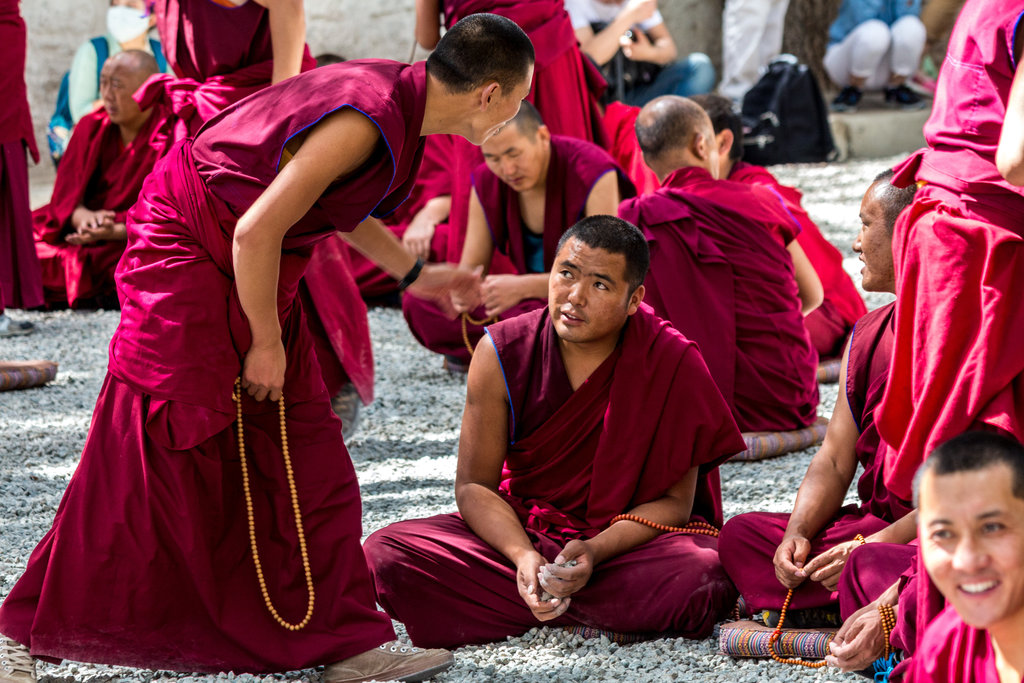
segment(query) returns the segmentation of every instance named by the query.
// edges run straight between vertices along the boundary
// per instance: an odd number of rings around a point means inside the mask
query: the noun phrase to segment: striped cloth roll
[[[620,645],[626,645],[645,641],[662,637],[671,637],[673,634],[641,633],[622,633],[604,630],[583,625],[565,626],[562,630],[567,633],[580,636],[586,639],[606,637],[610,641]]]
[[[841,363],[841,358],[836,358],[822,361],[819,364],[817,372],[817,380],[819,383],[828,384],[839,382]]]
[[[739,621],[721,625],[719,644],[721,653],[733,657],[771,658],[769,646],[771,636],[774,630],[752,621]],[[828,646],[834,636],[834,630],[784,629],[774,645],[776,654],[785,658],[799,657],[805,659],[823,659],[829,652]]]
[[[56,362],[45,360],[34,360],[30,361],[0,361],[0,391],[29,388],[38,386],[48,383],[56,377],[58,366]]]
[[[755,461],[777,456],[811,447],[821,443],[827,430],[828,418],[820,417],[810,426],[802,429],[780,432],[744,432],[743,436],[747,449],[733,456],[730,460],[735,461]]]

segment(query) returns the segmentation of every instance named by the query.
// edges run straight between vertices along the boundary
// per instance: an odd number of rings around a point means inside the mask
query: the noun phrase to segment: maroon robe
[[[915,539],[908,544],[868,543],[854,549],[849,557],[841,575],[837,590],[839,599],[841,618],[845,621],[855,612],[878,599],[883,593],[898,581],[898,606],[896,623],[890,634],[890,645],[908,655],[912,655],[916,648],[917,606],[917,593],[919,576],[917,560],[918,543]]]
[[[783,185],[765,168],[740,161],[734,164],[728,178],[733,181],[763,186],[775,192],[795,221],[800,224],[801,230],[796,240],[807,256],[822,284],[824,291],[824,299],[821,305],[803,319],[810,334],[811,341],[821,358],[840,357],[847,338],[855,322],[867,313],[867,308],[853,281],[843,268],[843,258],[839,250],[828,241],[801,205],[801,192],[795,188]]]
[[[278,84],[229,109],[205,127],[196,140],[179,141],[154,168],[128,218],[128,246],[116,274],[123,315],[111,343],[107,378],[100,394],[86,446],[51,529],[29,558],[28,567],[0,609],[0,632],[45,657],[190,671],[278,671],[304,668],[347,658],[394,638],[389,619],[376,609],[361,547],[361,511],[358,484],[325,388],[296,290],[314,245],[339,230],[350,231],[369,214],[387,211],[406,197],[420,159],[426,83],[425,66],[366,60],[325,67]],[[290,449],[316,591],[316,608],[306,629],[287,632],[268,614],[252,567],[231,392],[252,337],[233,284],[232,237],[236,222],[276,176],[281,152],[289,139],[341,107],[358,108],[382,130],[379,151],[355,175],[333,184],[283,238],[277,301],[287,359],[285,396]],[[255,402],[243,392],[243,419],[259,551],[270,595],[286,620],[300,620],[307,598],[280,448],[278,407],[271,402]]]
[[[626,173],[637,188],[639,195],[647,194],[659,188],[661,184],[653,170],[646,164],[636,136],[635,123],[641,108],[615,101],[606,106],[603,122],[609,139],[609,152]]]
[[[620,196],[627,197],[635,194],[632,185],[608,154],[594,144],[572,138],[556,135],[551,137],[551,153],[545,183],[545,205],[543,233],[543,260],[545,271],[551,268],[559,239],[566,230],[585,216],[587,199],[596,182],[608,172],[618,173]],[[530,273],[524,254],[524,230],[520,214],[518,193],[502,181],[484,164],[479,164],[470,181],[479,198],[497,253],[507,258],[516,274]],[[419,342],[432,351],[457,358],[461,363],[468,363],[470,354],[462,335],[462,319],[449,320],[435,303],[413,297],[403,299],[403,311],[412,332]],[[547,305],[544,299],[526,299],[502,314],[501,320]],[[483,326],[467,324],[467,334],[473,347],[483,335]],[[482,305],[471,314],[477,320],[487,318]]]
[[[508,391],[509,436],[499,493],[515,511],[538,552],[551,561],[569,540],[590,538],[605,529],[613,516],[660,498],[693,467],[701,468],[690,520],[717,523],[722,517],[717,465],[743,447],[739,432],[695,345],[643,305],[628,322],[618,348],[576,391],[572,390],[561,357],[556,334],[546,307],[489,327]],[[501,639],[540,625],[517,594],[514,566],[472,532],[457,513],[393,524],[369,536],[364,547],[376,584],[378,602],[396,619],[403,622],[416,645],[449,647]],[[598,566],[586,587],[574,594],[568,611],[548,626],[582,625],[620,632],[673,633],[705,638],[736,597],[721,569],[712,537],[669,532]]]
[[[879,452],[879,438],[874,425],[874,411],[886,386],[893,336],[892,323],[895,303],[891,303],[869,313],[856,323],[851,341],[846,374],[846,396],[852,415],[860,433],[855,448],[857,460],[863,471],[857,486],[861,506],[845,506],[811,541],[810,558],[841,543],[853,540],[858,533],[867,536],[880,530],[911,512],[912,505],[889,492],[884,485],[882,456]],[[784,537],[790,515],[783,513],[751,512],[732,517],[722,530],[719,540],[719,549],[723,565],[752,609],[780,609],[787,591],[775,577],[773,561],[776,550]],[[819,582],[806,581],[793,595],[790,607],[797,609],[826,606],[838,600],[836,594],[823,588]],[[889,570],[896,569],[896,575],[906,569],[913,552],[906,557],[888,564]],[[893,582],[891,578],[883,589]]]
[[[642,228],[651,246],[651,269],[646,282],[646,302],[699,345],[712,374],[744,431],[793,430],[815,421],[818,396],[816,373],[818,359],[804,326],[791,257],[783,246],[794,238],[798,229],[776,197],[765,189],[727,181],[715,181],[705,169],[693,167],[676,170],[656,192],[623,202],[618,215]]]
[[[28,103],[25,81],[26,29],[19,12],[18,0],[0,0],[0,81],[0,92],[4,93],[4,106],[0,107],[0,314],[8,306],[19,308],[32,308],[44,305],[41,274],[32,239],[26,148],[38,164],[39,158]]]
[[[33,212],[33,226],[37,252],[44,274],[44,287],[47,303],[75,307],[95,305],[97,297],[108,297],[114,293],[114,270],[126,244],[120,241],[102,242],[82,246],[66,243],[64,237],[75,232],[71,220],[73,212],[80,204],[91,210],[110,210],[115,212],[115,222],[124,223],[128,209],[136,202],[145,178],[170,146],[172,121],[166,108],[157,105],[152,111],[132,142],[124,146],[119,125],[112,123],[104,108],[86,115],[75,128],[66,152],[58,169],[51,202]]]
[[[953,607],[949,606],[932,621],[923,635],[922,641],[909,664],[909,670],[904,681],[908,683],[935,683],[951,681],[969,681],[973,683],[999,683],[1000,679],[996,664],[997,658],[989,633],[985,630],[976,629],[965,624]]]

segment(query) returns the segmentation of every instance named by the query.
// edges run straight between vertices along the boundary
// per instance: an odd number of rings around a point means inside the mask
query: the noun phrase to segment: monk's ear
[[[631,294],[627,308],[627,314],[631,315],[635,314],[640,304],[643,300],[645,293],[645,288],[642,284]]]
[[[492,81],[483,86],[481,90],[479,103],[480,109],[485,110],[492,104],[494,104],[501,98],[501,85],[495,81]]]
[[[691,151],[700,161],[708,161],[710,157],[710,150],[709,148],[712,143],[707,138],[704,133],[699,132],[695,132],[691,142]]]
[[[551,137],[550,131],[546,125],[540,125],[537,130],[537,140],[540,142],[548,142]]]
[[[730,153],[735,140],[733,133],[730,129],[724,129],[716,135],[716,140],[718,151],[720,157],[727,157]]]

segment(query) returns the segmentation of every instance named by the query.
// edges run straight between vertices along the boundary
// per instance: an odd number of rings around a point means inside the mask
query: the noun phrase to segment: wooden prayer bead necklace
[[[884,636],[884,649],[883,658],[888,658],[892,652],[890,642],[891,634],[896,624],[896,617],[894,609],[892,605],[884,604],[879,604],[877,608],[879,612]]]
[[[659,524],[633,514],[621,514],[612,518],[609,523],[609,527],[619,521],[630,521],[642,524],[663,532],[679,532],[717,537],[720,531],[712,525],[705,522],[691,522],[683,527],[677,527]]]
[[[474,348],[470,341],[468,333],[468,324],[480,326],[484,326],[498,322],[498,316],[493,316],[480,320],[475,319],[467,312],[461,313],[461,330],[464,343],[471,357],[474,355]]]
[[[251,549],[261,592],[266,606],[272,617],[283,627],[291,631],[302,630],[310,621],[314,610],[315,594],[308,554],[289,451],[286,427],[285,403],[283,394],[278,401],[282,451],[297,531],[300,553],[304,571],[308,594],[307,612],[299,623],[291,623],[284,620],[273,604],[267,588],[259,557],[256,536],[254,512],[249,482],[244,440],[241,387],[240,379],[236,377],[234,390],[232,397],[236,403],[237,421],[237,436],[248,522]]]
[[[809,662],[796,658],[785,658],[779,655],[775,649],[775,642],[781,637],[786,614],[795,589],[790,588],[788,592],[781,609],[779,621],[775,629],[769,639],[769,653],[774,661],[784,664],[797,665],[815,669],[824,667],[828,664],[824,660],[819,662]],[[826,648],[831,641],[832,638],[830,637],[826,644]]]

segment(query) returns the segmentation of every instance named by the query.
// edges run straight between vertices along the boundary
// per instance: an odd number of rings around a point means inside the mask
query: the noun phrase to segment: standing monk
[[[510,20],[482,14],[448,33],[425,65],[369,60],[326,67],[277,84],[228,109],[192,140],[178,142],[151,173],[128,220],[128,246],[116,273],[122,318],[110,346],[109,368],[81,459],[50,530],[32,554],[25,572],[0,609],[1,653],[20,668],[16,681],[34,681],[32,655],[174,670],[271,672],[328,664],[327,683],[424,675],[450,665],[451,655],[385,644],[394,637],[389,618],[376,610],[362,550],[359,489],[316,361],[296,288],[315,243],[339,229],[414,293],[443,297],[476,281],[452,266],[419,264],[372,215],[386,213],[403,200],[415,176],[424,134],[452,133],[479,143],[514,115],[529,86],[534,53],[527,37]]]
[[[884,486],[882,454],[873,415],[886,384],[892,341],[893,302],[868,314],[858,321],[844,354],[839,383],[842,388],[823,443],[806,472],[791,513],[750,512],[733,517],[723,527],[718,544],[723,564],[752,611],[769,610],[765,624],[776,627],[781,607],[789,589],[794,590],[789,606],[792,625],[819,626],[838,621],[837,584],[850,553],[859,545],[858,535],[870,543],[909,543],[917,531],[910,502],[892,495]],[[854,245],[863,262],[863,288],[868,291],[893,291],[895,287],[892,264],[891,237],[897,215],[912,202],[915,188],[901,190],[890,186],[891,170],[877,176],[863,197],[860,212],[862,227]],[[856,488],[862,504],[843,507],[843,501],[859,466],[864,468]],[[906,557],[902,565],[890,562],[877,570],[889,577],[883,585],[891,584],[907,566]],[[801,610],[828,608],[813,615],[824,623],[813,623],[811,614],[801,614]]]
[[[0,0],[0,92],[4,93],[5,105],[0,108],[0,337],[30,333],[35,328],[31,323],[14,321],[4,313],[5,307],[32,308],[43,305],[41,274],[32,239],[26,150],[31,153],[35,163],[39,160],[28,104],[24,77],[26,45],[25,24],[19,13],[18,0]]]
[[[463,270],[489,273],[476,294],[453,301],[456,309],[476,321],[504,319],[545,306],[548,274],[556,252],[556,245],[566,229],[585,216],[616,213],[620,198],[633,195],[633,187],[606,152],[591,143],[564,136],[552,136],[535,108],[526,102],[512,122],[480,147],[485,160],[473,173],[469,229],[459,265]],[[448,368],[466,369],[471,351],[484,333],[481,324],[450,319],[433,303],[409,297],[402,306],[413,333],[424,346],[446,356]],[[495,274],[491,268],[495,250],[510,260],[515,272]]]
[[[822,304],[806,315],[804,321],[814,346],[821,358],[833,358],[842,355],[849,334],[855,322],[868,312],[865,304],[850,276],[844,271],[842,254],[822,234],[820,230],[801,205],[801,192],[795,188],[783,185],[765,168],[742,161],[743,149],[743,124],[728,98],[713,94],[695,96],[691,98],[703,107],[711,119],[719,150],[719,178],[766,187],[778,196],[787,210],[800,225],[801,231],[791,246],[799,245],[815,270],[823,289]]]
[[[145,178],[172,143],[170,112],[162,104],[142,111],[132,97],[133,93],[150,76],[158,72],[157,62],[151,54],[138,50],[127,50],[108,58],[101,72],[100,91],[104,107],[83,117],[73,131],[57,175],[51,202],[33,212],[33,225],[37,251],[44,274],[44,289],[48,304],[75,308],[115,303],[114,270],[126,244],[126,213],[137,200]]]
[[[579,625],[618,632],[675,634],[705,638],[736,596],[718,561],[715,539],[704,534],[660,533],[647,524],[683,527],[689,522],[721,523],[721,506],[717,464],[744,446],[738,430],[695,345],[642,304],[649,254],[643,235],[633,225],[604,214],[583,219],[561,237],[550,273],[548,306],[491,326],[473,358],[468,378],[455,487],[459,513],[396,523],[368,537],[365,547],[380,603],[392,617],[403,622],[416,645],[451,646],[491,641],[520,634],[543,623],[555,626]]]
[[[652,261],[647,296],[653,309],[699,345],[711,372],[743,431],[776,431],[802,428],[815,421],[818,401],[817,374],[818,358],[803,323],[803,315],[821,302],[821,284],[799,246],[789,248],[799,229],[776,196],[764,188],[718,179],[717,146],[710,120],[699,105],[686,98],[665,95],[646,105],[637,119],[637,135],[647,163],[664,185],[653,193],[625,201],[620,207],[620,216],[641,227],[651,244]]]

